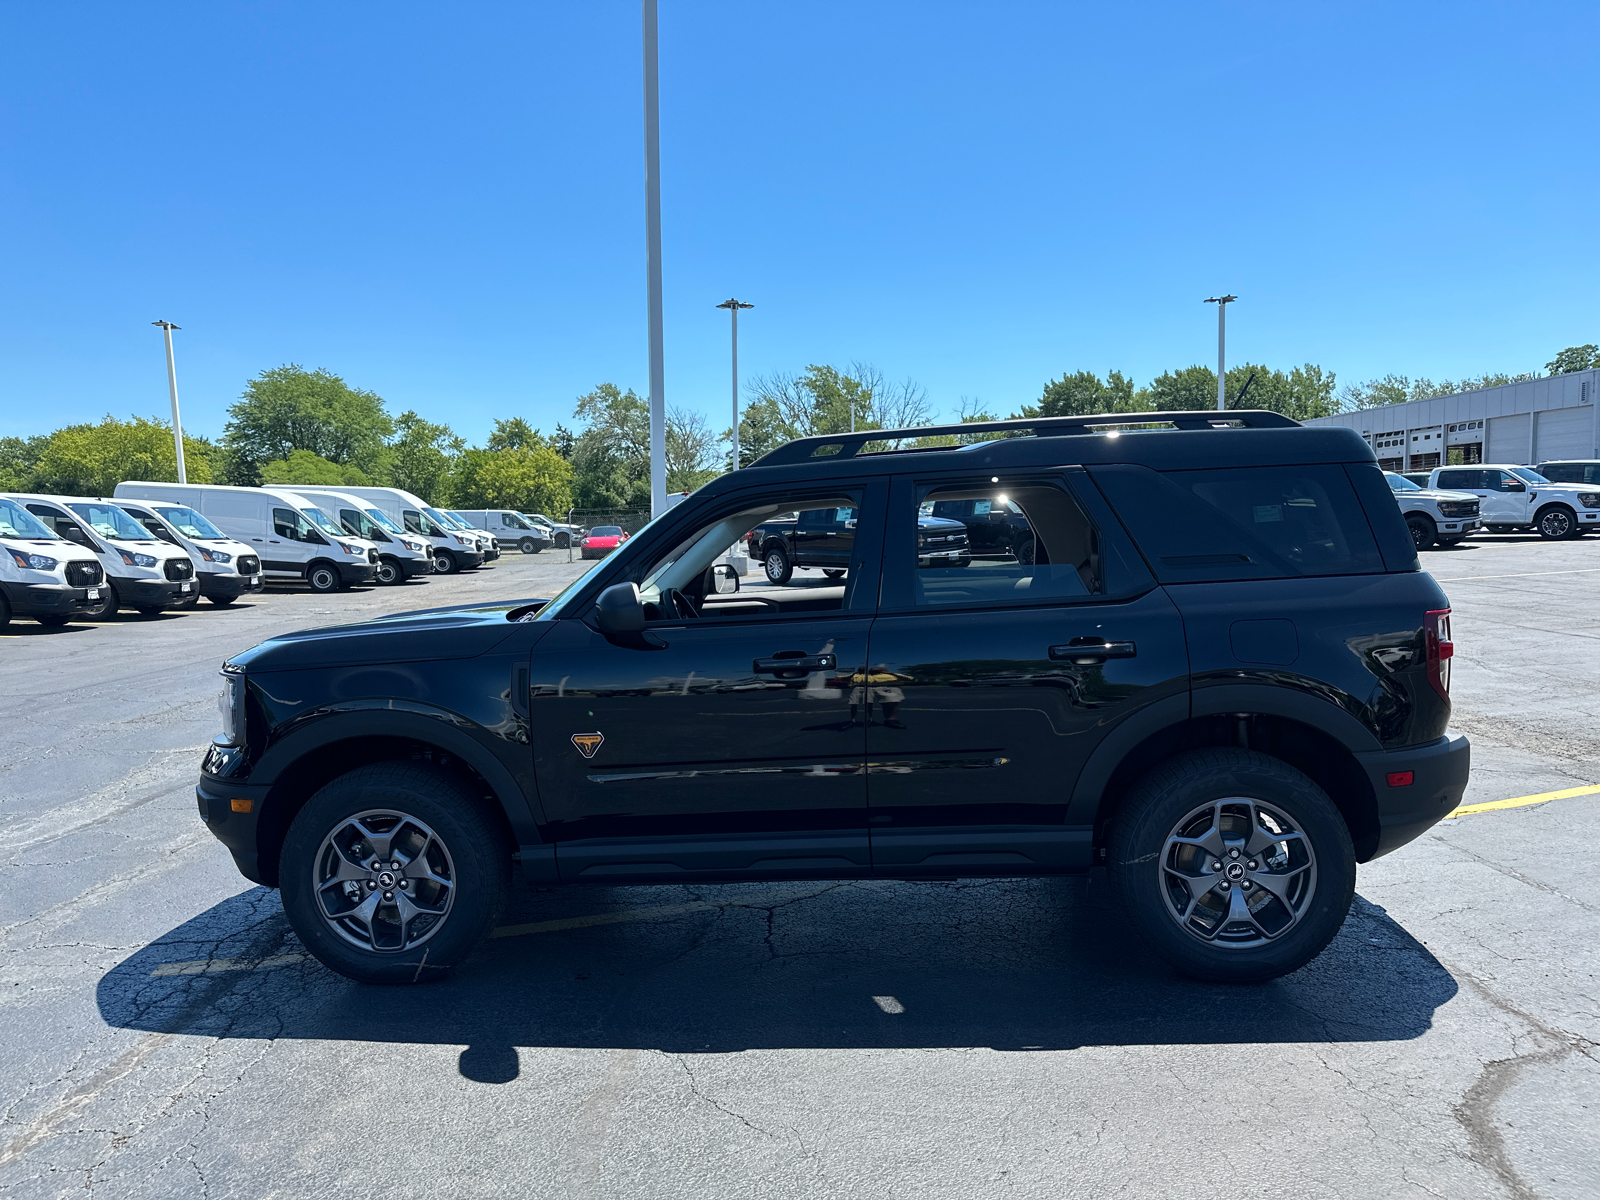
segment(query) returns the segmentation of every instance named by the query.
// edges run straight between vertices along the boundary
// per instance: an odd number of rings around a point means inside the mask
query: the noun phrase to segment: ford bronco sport
[[[1467,740],[1447,735],[1452,648],[1448,599],[1427,573],[1370,449],[1352,430],[1303,428],[1276,413],[1163,413],[1155,430],[1149,414],[1058,418],[799,439],[699,489],[553,598],[414,613],[276,637],[224,665],[223,731],[204,756],[199,812],[249,879],[280,889],[289,920],[311,954],[355,980],[409,983],[460,962],[495,925],[515,872],[539,885],[1052,875],[1106,868],[1131,925],[1182,972],[1219,981],[1260,981],[1305,965],[1334,937],[1352,900],[1356,866],[1404,845],[1458,805],[1470,769]],[[806,588],[744,589],[720,557],[751,529],[780,514],[832,508],[856,514],[847,575]],[[957,570],[924,566],[916,543],[923,506],[977,500],[1019,511],[1031,535],[1026,558],[994,551]],[[999,435],[965,446],[891,450],[892,440],[944,433]]]

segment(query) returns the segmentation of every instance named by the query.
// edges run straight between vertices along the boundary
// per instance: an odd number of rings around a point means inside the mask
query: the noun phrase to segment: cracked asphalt
[[[300,952],[274,893],[248,885],[196,819],[192,791],[200,751],[215,729],[216,668],[224,657],[276,632],[411,608],[548,594],[578,570],[548,553],[459,577],[330,597],[279,589],[233,608],[51,631],[15,621],[0,647],[0,1196],[216,1197],[412,1195],[598,1197],[1273,1197],[1594,1197],[1600,1194],[1600,889],[1600,794],[1451,819],[1406,849],[1360,869],[1356,906],[1333,947],[1301,972],[1261,988],[1217,988],[1177,979],[1126,933],[1101,878],[911,884],[889,882],[523,891],[498,935],[448,981],[412,989],[366,989],[331,974]],[[1505,535],[1424,556],[1455,606],[1455,725],[1475,741],[1470,804],[1600,782],[1600,626],[1592,599],[1600,574],[1600,538],[1554,545]]]

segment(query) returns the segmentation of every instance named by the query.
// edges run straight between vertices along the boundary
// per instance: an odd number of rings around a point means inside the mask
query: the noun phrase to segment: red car
[[[585,559],[601,559],[628,539],[629,535],[617,526],[597,526],[581,541],[581,557]]]

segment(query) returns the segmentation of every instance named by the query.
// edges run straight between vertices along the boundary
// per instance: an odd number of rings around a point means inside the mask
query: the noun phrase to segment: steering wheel
[[[674,588],[665,588],[660,595],[660,603],[662,607],[670,609],[673,616],[678,619],[696,619],[701,615],[688,596],[678,589]]]

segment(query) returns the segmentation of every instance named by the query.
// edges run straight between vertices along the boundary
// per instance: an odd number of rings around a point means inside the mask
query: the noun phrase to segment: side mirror
[[[315,529],[308,529],[305,541],[311,544],[324,545],[329,544],[323,536]]]
[[[63,523],[58,527],[61,534],[65,539],[87,548],[92,548],[87,536],[80,527],[73,524]]]
[[[1505,485],[1505,491],[1510,492],[1521,493],[1527,490],[1526,485],[1521,482],[1510,482]]]
[[[731,565],[723,563],[714,565],[712,569],[712,591],[716,594],[733,594],[739,592],[740,582],[739,577]]]
[[[594,610],[594,619],[601,632],[609,635],[637,633],[642,631],[645,623],[644,612],[636,584],[629,582],[614,585],[602,591],[597,599]]]

